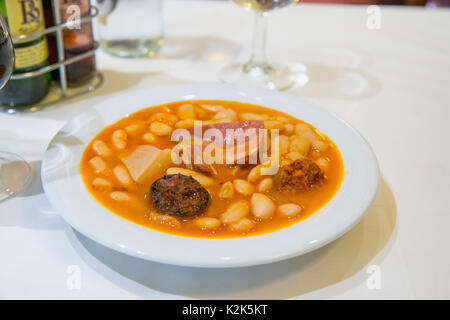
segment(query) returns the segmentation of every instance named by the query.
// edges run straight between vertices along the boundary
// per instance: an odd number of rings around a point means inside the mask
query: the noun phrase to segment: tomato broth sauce
[[[157,231],[183,236],[206,238],[228,238],[259,235],[276,231],[308,218],[326,204],[335,194],[341,185],[344,174],[343,160],[337,147],[329,138],[311,125],[280,111],[252,104],[231,101],[209,100],[193,100],[176,102],[145,108],[127,116],[102,130],[87,146],[82,157],[80,170],[87,189],[94,198],[113,213],[132,222]],[[160,150],[172,149],[179,142],[171,141],[171,132],[178,128],[192,128],[192,120],[201,120],[207,123],[231,123],[239,121],[255,120],[264,122],[264,128],[279,128],[280,142],[280,168],[296,161],[307,159],[315,163],[323,173],[324,181],[308,190],[281,191],[274,176],[258,176],[255,165],[215,165],[215,173],[196,172],[195,168],[165,162],[167,158]],[[167,174],[167,170],[179,173],[176,169],[191,170],[193,178],[199,181],[209,193],[210,197],[206,209],[192,216],[182,216],[160,212],[153,203],[150,193],[152,183]],[[142,181],[136,181],[131,171],[123,159],[131,155],[140,146],[153,146],[156,151],[151,176]]]

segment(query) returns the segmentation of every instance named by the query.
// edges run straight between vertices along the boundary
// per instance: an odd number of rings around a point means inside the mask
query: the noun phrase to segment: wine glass
[[[0,151],[0,203],[13,196],[25,188],[31,180],[32,174],[31,168],[27,162],[17,155],[8,152]],[[2,89],[9,79],[13,70],[15,58],[14,53],[14,49],[10,35],[3,17],[0,13],[0,90]]]
[[[269,64],[266,58],[266,41],[267,19],[268,11],[285,7],[293,2],[297,2],[300,0],[232,0],[237,4],[255,11],[255,15],[252,46],[252,52],[249,61],[245,63],[234,63],[222,69],[219,76],[222,81],[228,83],[249,84],[272,89],[283,90],[289,88],[295,83],[303,84],[307,82],[308,78],[301,68],[297,70],[296,66],[288,66]]]

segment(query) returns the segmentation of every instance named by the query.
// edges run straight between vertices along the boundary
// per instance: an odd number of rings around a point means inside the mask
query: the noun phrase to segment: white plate
[[[43,186],[50,201],[68,223],[78,231],[100,243],[115,250],[141,258],[176,265],[206,267],[231,267],[255,265],[269,263],[296,256],[321,247],[344,234],[360,220],[372,202],[377,189],[379,177],[376,159],[371,149],[364,139],[349,126],[326,111],[296,97],[283,93],[247,87],[217,84],[186,84],[156,87],[148,89],[133,91],[114,97],[95,106],[87,112],[72,119],[54,138],[45,154],[42,169]],[[169,102],[194,99],[214,99],[247,102],[280,110],[312,124],[332,139],[337,145],[343,158],[346,172],[342,185],[330,202],[309,218],[284,229],[268,234],[250,237],[227,239],[206,239],[177,236],[155,231],[130,222],[118,216],[99,204],[88,192],[83,183],[79,168],[82,155],[85,147],[100,130],[125,116],[142,108]]]

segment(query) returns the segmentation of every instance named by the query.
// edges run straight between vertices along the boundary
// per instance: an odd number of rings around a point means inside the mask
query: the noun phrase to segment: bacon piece
[[[222,141],[217,141],[217,144],[224,148],[228,145],[233,144],[235,151],[235,163],[244,161],[246,164],[250,156],[253,155],[257,157],[259,145],[259,139],[257,139],[256,147],[249,151],[249,136],[245,137],[245,154],[238,154],[238,148],[237,146],[239,134],[246,134],[246,130],[255,129],[257,137],[259,133],[258,129],[264,129],[264,121],[236,121],[238,122],[217,123],[207,124],[201,126],[202,136],[209,129],[216,129],[221,132],[223,139]],[[191,164],[185,164],[193,169],[205,173],[215,174],[218,172],[212,164],[200,163],[194,163],[194,147],[195,143],[191,143]],[[195,137],[195,132],[193,127],[187,129],[193,138],[198,140],[202,139],[202,155],[205,148],[210,144],[216,142],[213,138]],[[226,131],[232,129],[231,133]],[[203,156],[201,161],[204,161]]]
[[[202,125],[202,134],[209,129],[218,129],[222,134],[225,143],[230,142],[232,138],[229,134],[227,136],[227,129],[239,130],[239,132],[241,128],[244,133],[248,129],[264,129],[264,121],[236,121],[238,122],[217,123]],[[188,129],[192,136],[194,133],[194,127]],[[206,141],[212,141],[207,139]]]

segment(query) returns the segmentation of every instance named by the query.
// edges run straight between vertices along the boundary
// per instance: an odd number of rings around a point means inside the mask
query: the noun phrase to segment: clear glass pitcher
[[[164,32],[164,28],[162,10],[162,0],[96,0],[92,2],[100,9],[100,16],[98,20],[98,33],[101,45],[103,50],[113,55],[123,57],[152,57],[156,54],[163,44]]]

